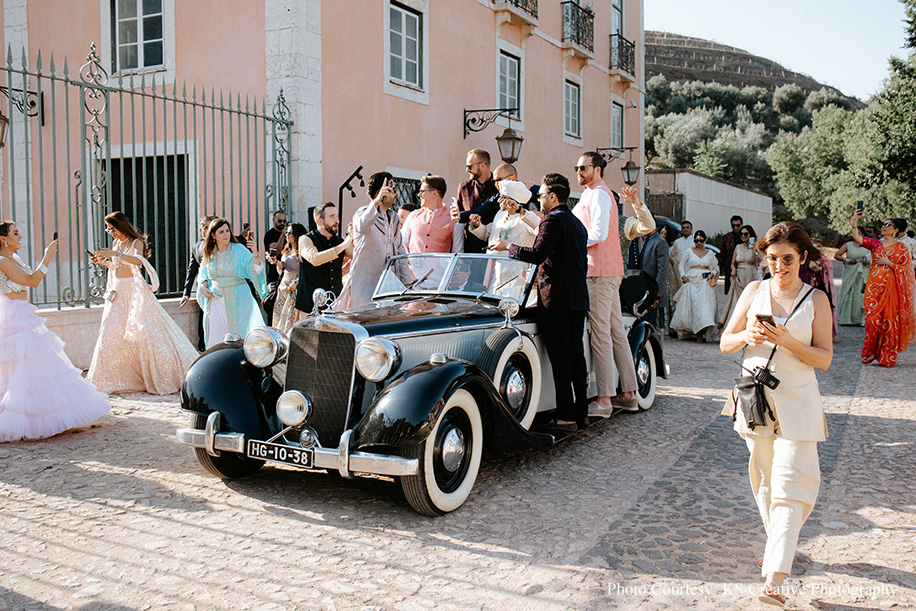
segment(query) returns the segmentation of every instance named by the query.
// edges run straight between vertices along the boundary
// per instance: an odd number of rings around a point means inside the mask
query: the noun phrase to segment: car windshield
[[[501,298],[511,297],[523,304],[523,299],[536,269],[533,265],[500,255],[466,254],[416,254],[392,257],[376,288],[375,297],[387,297],[418,293],[429,294],[455,294]]]

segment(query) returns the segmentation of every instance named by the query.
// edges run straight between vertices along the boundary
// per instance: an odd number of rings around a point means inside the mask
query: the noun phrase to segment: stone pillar
[[[27,119],[15,107],[11,114],[8,110],[8,99],[4,96],[0,96],[0,102],[13,130],[8,129],[5,151],[8,156],[12,150],[12,157],[9,161],[9,166],[0,168],[0,179],[4,184],[4,200],[10,202],[15,212],[11,216],[18,224],[22,233],[28,237],[27,230],[31,225],[29,220],[30,206],[26,198],[26,145],[24,123]],[[20,69],[23,51],[28,59],[28,19],[27,0],[5,0],[3,4],[4,20],[4,39],[12,55],[13,68]],[[6,83],[10,90],[22,88],[21,76],[14,74],[12,83]],[[15,181],[16,187],[16,202],[12,201],[10,185]],[[2,49],[2,63],[5,68],[7,59],[7,49]],[[34,127],[34,123],[29,125],[30,132]],[[31,239],[27,239],[27,244],[31,246]],[[5,211],[10,210],[4,206]]]
[[[321,0],[265,0],[266,80],[266,102],[272,106],[282,88],[293,125],[289,140],[291,188],[288,212],[299,222],[306,223],[305,210],[322,202],[321,55]]]

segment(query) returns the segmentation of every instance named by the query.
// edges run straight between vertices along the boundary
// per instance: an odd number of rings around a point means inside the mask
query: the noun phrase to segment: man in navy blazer
[[[583,342],[584,323],[589,304],[586,280],[587,266],[586,242],[587,234],[584,225],[572,214],[567,205],[570,189],[568,180],[561,174],[551,173],[544,176],[538,198],[543,215],[534,244],[529,248],[501,241],[501,248],[508,246],[509,257],[537,264],[536,284],[538,293],[538,328],[551,362],[556,394],[556,421],[542,428],[545,432],[560,433],[575,433],[581,427],[587,426],[587,370]]]

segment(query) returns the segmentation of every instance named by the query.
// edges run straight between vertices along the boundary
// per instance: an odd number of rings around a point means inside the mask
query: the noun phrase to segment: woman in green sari
[[[838,307],[838,324],[843,325],[864,326],[864,314],[863,291],[871,264],[871,254],[869,250],[852,240],[848,240],[835,252],[834,259],[844,263],[842,282],[839,294]]]

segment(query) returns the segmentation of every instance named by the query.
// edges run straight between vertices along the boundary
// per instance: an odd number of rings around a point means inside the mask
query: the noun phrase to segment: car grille
[[[291,332],[286,382],[286,390],[298,390],[310,398],[314,409],[309,425],[317,432],[321,445],[325,447],[337,447],[340,437],[346,426],[351,385],[354,364],[355,340],[353,335],[345,331],[318,330],[299,327],[295,327]]]

